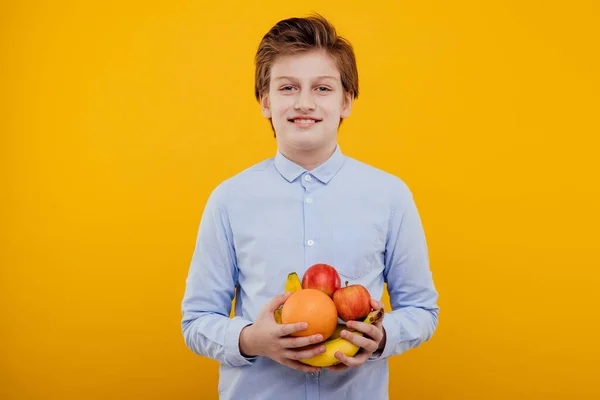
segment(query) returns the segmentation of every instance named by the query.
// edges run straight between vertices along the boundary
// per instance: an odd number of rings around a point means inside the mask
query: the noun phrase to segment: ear
[[[348,92],[347,92],[344,97],[341,113],[341,118],[345,119],[349,117],[351,112],[354,100],[354,97],[352,93]]]
[[[262,94],[260,102],[263,116],[268,119],[272,118],[271,117],[270,103],[269,98],[267,94]]]

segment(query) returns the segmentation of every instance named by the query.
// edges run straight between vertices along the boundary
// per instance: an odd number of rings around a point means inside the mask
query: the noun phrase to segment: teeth
[[[310,123],[314,123],[317,121],[313,120],[301,119],[298,119],[294,120],[294,122],[299,123],[306,124]]]

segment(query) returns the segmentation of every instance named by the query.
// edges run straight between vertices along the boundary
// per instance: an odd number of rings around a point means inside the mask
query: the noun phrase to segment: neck
[[[280,152],[288,159],[309,171],[313,170],[327,161],[332,156],[338,144],[335,142],[330,145],[315,149],[280,148]]]

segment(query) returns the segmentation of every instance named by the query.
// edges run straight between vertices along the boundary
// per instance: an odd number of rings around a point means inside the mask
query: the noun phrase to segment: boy
[[[430,339],[437,326],[437,295],[429,269],[427,247],[420,219],[410,191],[400,179],[344,155],[337,143],[338,127],[350,114],[353,102],[358,97],[358,75],[353,49],[324,18],[316,17],[281,20],[264,37],[257,51],[255,93],[265,117],[270,120],[279,147],[276,155],[224,181],[212,193],[206,205],[199,230],[182,305],[182,328],[186,344],[195,353],[220,362],[219,396],[224,399],[379,399],[388,398],[388,358],[413,348]],[[348,323],[349,327],[364,332],[364,337],[346,332],[342,335],[362,348],[354,358],[337,354],[340,364],[324,369],[303,365],[298,360],[318,354],[323,349],[316,345],[320,337],[292,338],[289,334],[306,329],[304,324],[279,325],[272,314],[288,297],[282,293],[287,274],[295,270],[301,278],[308,267],[318,263],[330,264],[337,269],[343,282],[362,284],[371,292],[373,309],[382,308],[381,298],[386,281],[393,310],[374,326],[355,321]],[[236,293],[235,318],[229,318],[231,303]]]

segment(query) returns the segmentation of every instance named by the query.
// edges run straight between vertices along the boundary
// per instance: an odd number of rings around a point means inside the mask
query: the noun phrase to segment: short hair
[[[351,93],[356,100],[359,92],[358,74],[355,55],[352,45],[344,38],[338,35],[334,26],[318,13],[304,18],[289,18],[280,21],[265,34],[260,43],[255,58],[255,97],[259,101],[264,94],[268,93],[272,66],[277,57],[293,54],[298,52],[322,49],[333,58],[340,73],[342,86],[345,92]]]

